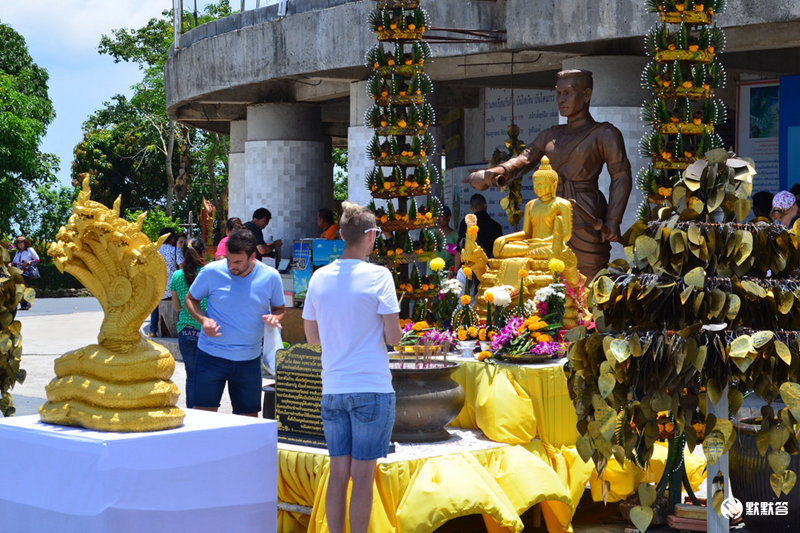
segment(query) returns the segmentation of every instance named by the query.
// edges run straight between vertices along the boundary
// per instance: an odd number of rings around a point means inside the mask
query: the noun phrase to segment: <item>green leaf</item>
[[[737,413],[743,402],[744,397],[742,393],[736,389],[730,388],[728,392],[728,398],[729,408],[734,415]]]
[[[630,347],[628,341],[621,339],[615,339],[611,342],[610,349],[611,353],[617,361],[621,363],[628,359],[631,355]]]
[[[635,506],[630,510],[630,519],[639,531],[643,532],[647,530],[651,523],[653,518],[653,509],[649,507]]]
[[[582,435],[577,439],[576,444],[576,448],[581,458],[584,462],[588,462],[591,458],[594,453],[595,449],[592,438],[588,435]]]
[[[767,460],[774,473],[779,475],[789,467],[791,461],[791,457],[786,451],[780,450],[772,450],[767,456]]]
[[[783,400],[796,420],[800,420],[800,384],[789,382],[785,382],[780,387],[780,393]]]
[[[657,254],[658,250],[658,242],[646,235],[640,235],[635,242],[635,255],[640,260],[646,260],[650,263],[650,258]]]
[[[656,499],[657,493],[656,488],[652,485],[648,483],[642,483],[639,485],[638,492],[639,498],[642,506],[648,508],[652,506]]]
[[[609,373],[603,373],[598,379],[598,387],[602,398],[606,398],[610,395],[614,388],[616,384],[616,380],[613,374]]]
[[[783,362],[787,365],[791,365],[791,351],[785,343],[776,340],[774,345],[776,353]]]
[[[741,300],[737,295],[733,294],[728,294],[728,305],[726,313],[726,317],[728,320],[732,320],[736,318],[739,312],[741,305]]]
[[[616,425],[616,412],[611,408],[599,397],[596,394],[593,400],[593,404],[595,411],[594,416],[596,423],[597,421],[600,433],[605,440],[610,441],[614,433]]]
[[[697,356],[692,364],[696,368],[698,372],[702,372],[705,361],[707,354],[707,346],[700,346],[698,349]]]
[[[760,331],[752,335],[750,343],[755,350],[759,350],[765,346],[774,339],[774,333],[771,331]]]
[[[776,495],[776,497],[780,497],[781,492],[788,494],[794,486],[796,482],[797,476],[795,472],[791,470],[785,470],[780,474],[774,473],[770,475],[770,485],[773,491]]]
[[[695,288],[701,290],[704,288],[706,275],[705,270],[701,267],[696,267],[687,273],[684,277],[684,281],[687,285]]]
[[[615,285],[613,281],[607,276],[601,276],[594,281],[592,289],[595,301],[598,304],[606,303],[609,299]]]

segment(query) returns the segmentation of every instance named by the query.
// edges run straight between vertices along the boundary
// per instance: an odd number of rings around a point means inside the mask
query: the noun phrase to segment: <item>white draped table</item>
[[[184,531],[195,533],[229,531],[240,533],[274,531],[277,526],[277,422],[268,420],[191,410],[186,410],[185,425],[177,429],[145,433],[109,433],[40,423],[37,415],[0,419],[0,448],[2,471],[0,486],[0,529],[3,533],[76,532],[150,533]]]

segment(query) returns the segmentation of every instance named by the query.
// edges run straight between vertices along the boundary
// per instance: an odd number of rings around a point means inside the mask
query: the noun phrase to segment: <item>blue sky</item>
[[[129,94],[129,88],[142,77],[136,66],[122,63],[115,64],[109,56],[98,54],[97,49],[101,36],[117,28],[140,28],[151,18],[160,16],[161,12],[172,7],[172,0],[59,0],[46,2],[42,0],[0,0],[0,22],[11,26],[26,39],[29,51],[35,63],[49,72],[49,94],[56,111],[56,117],[50,126],[41,148],[44,152],[53,153],[61,159],[59,181],[69,184],[73,147],[82,140],[82,124],[91,113],[99,108],[115,94]],[[184,8],[193,8],[194,0],[184,0]],[[207,4],[207,0],[197,0],[198,10]],[[239,0],[233,0],[232,4],[237,10],[240,4]],[[255,4],[254,0],[248,0],[248,6]]]

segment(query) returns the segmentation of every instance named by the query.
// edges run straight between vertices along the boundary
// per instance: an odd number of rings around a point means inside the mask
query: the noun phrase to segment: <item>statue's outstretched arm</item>
[[[510,182],[521,177],[538,165],[541,158],[544,154],[543,150],[536,147],[540,146],[539,137],[537,137],[535,141],[518,156],[507,161],[496,167],[471,173],[469,177],[469,182],[472,187],[478,190],[484,190],[490,187],[498,187],[507,185]]]

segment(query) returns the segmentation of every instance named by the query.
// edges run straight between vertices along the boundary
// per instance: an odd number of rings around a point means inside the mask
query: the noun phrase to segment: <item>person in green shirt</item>
[[[445,236],[445,245],[441,251],[436,254],[441,258],[445,261],[447,274],[452,274],[452,268],[454,265],[454,257],[458,252],[458,232],[450,226],[452,214],[449,206],[444,206],[442,213],[436,220],[437,229]]]
[[[198,273],[206,263],[206,248],[201,239],[192,238],[186,240],[182,251],[184,259],[183,268],[174,272],[169,284],[172,296],[172,302],[179,315],[177,324],[179,347],[185,367],[186,375],[186,408],[194,408],[194,384],[197,348],[201,326],[182,305],[187,294]],[[201,304],[202,309],[206,311],[206,300],[202,299]]]

